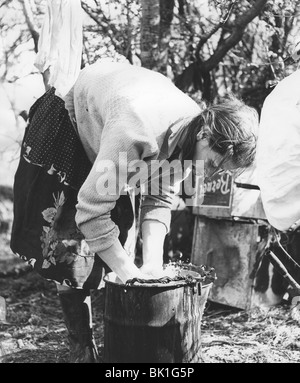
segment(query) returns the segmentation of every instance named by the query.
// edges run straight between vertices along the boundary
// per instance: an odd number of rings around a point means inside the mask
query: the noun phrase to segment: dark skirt
[[[53,87],[34,103],[29,112],[29,121],[23,139],[18,167],[15,176],[13,188],[14,196],[14,213],[10,244],[12,251],[33,266],[38,273],[45,278],[75,288],[95,289],[99,288],[104,271],[110,271],[97,255],[90,252],[82,234],[77,227],[75,221],[77,198],[78,191],[89,173],[92,165],[88,159],[77,134],[70,120],[62,99],[56,96]],[[130,199],[127,195],[122,195],[111,213],[111,217],[120,229],[120,242],[124,245],[128,235],[128,231],[134,222],[134,217]]]

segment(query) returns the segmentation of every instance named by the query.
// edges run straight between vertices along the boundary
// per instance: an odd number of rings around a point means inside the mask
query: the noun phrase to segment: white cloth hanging
[[[257,162],[258,182],[261,192],[262,203],[267,217],[272,226],[282,231],[288,230],[296,221],[300,219],[300,69],[291,74],[280,82],[266,99],[262,109],[257,148]]]
[[[80,0],[48,0],[47,7],[38,43],[38,51],[34,65],[43,73],[49,68],[50,74],[49,81],[49,85],[56,88],[56,96],[64,97],[73,85],[77,78],[81,67],[81,63],[83,32],[82,34],[83,16]]]

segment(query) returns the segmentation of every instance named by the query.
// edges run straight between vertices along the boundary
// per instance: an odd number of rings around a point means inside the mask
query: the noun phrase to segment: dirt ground
[[[7,323],[3,323],[3,311],[0,304],[0,363],[68,363],[68,356],[67,333],[54,283],[46,280],[41,277],[11,252],[9,245],[10,237],[10,228],[12,217],[12,208],[11,195],[5,195],[6,202],[2,200],[0,206],[0,296],[5,299],[7,312],[5,316]],[[201,328],[202,355],[205,363],[300,363],[300,305],[294,307],[286,301],[279,305],[269,308],[259,307],[246,311],[214,303],[208,300],[202,321]],[[104,290],[92,291],[93,318],[95,338],[101,361],[103,357],[104,325],[103,317],[104,307]]]
[[[12,254],[9,248],[9,235],[1,233],[0,242],[0,295],[5,298],[7,309],[7,324],[0,323],[0,363],[66,363],[68,359],[68,352],[66,332],[54,284],[43,279]],[[270,308],[259,307],[249,311],[240,310],[208,301],[202,322],[202,350],[205,363],[295,363],[300,362],[300,317],[298,308],[294,308],[285,302],[278,306]],[[101,359],[103,355],[103,290],[92,292],[92,299],[94,314],[94,325],[96,342]]]

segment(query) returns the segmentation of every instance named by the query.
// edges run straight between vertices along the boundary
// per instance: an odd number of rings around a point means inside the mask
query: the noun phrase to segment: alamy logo
[[[204,161],[196,161],[196,162],[175,160],[171,161],[165,160],[162,161],[156,160],[145,161],[141,160],[128,161],[126,152],[119,153],[118,163],[108,160],[103,160],[99,161],[95,164],[98,177],[96,186],[97,194],[105,196],[113,196],[126,194],[129,189],[134,189],[135,194],[162,196],[172,192],[178,195],[185,194],[185,201],[188,206],[195,206],[200,205],[203,201]]]

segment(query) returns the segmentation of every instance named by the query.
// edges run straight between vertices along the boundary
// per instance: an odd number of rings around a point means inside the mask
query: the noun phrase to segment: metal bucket
[[[203,313],[212,282],[206,283],[196,278],[191,281],[183,280],[169,282],[165,284],[159,283],[146,283],[127,286],[116,282],[114,273],[109,273],[104,278],[106,285],[106,291],[104,321],[104,362],[109,363],[198,363],[202,361],[201,354],[201,322]]]

